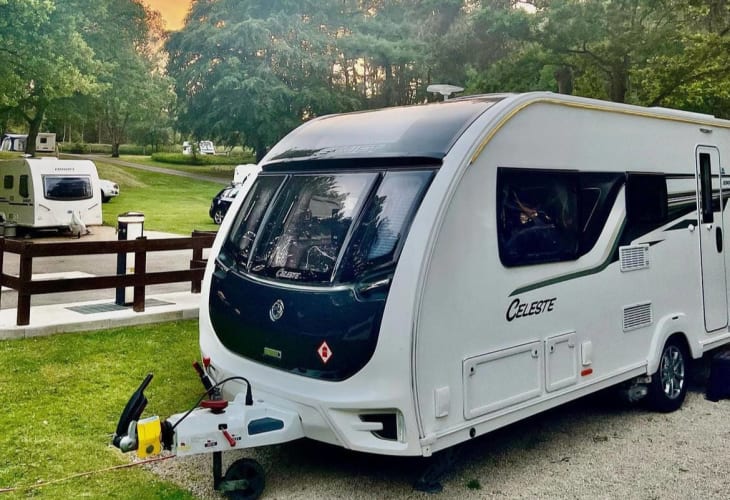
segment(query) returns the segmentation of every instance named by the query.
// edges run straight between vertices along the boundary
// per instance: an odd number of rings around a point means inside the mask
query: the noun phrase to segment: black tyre
[[[247,483],[246,487],[224,492],[227,497],[234,500],[256,500],[263,492],[265,485],[264,471],[261,465],[253,459],[244,458],[234,462],[227,470],[222,481],[238,481],[243,480]]]
[[[652,380],[650,384],[647,399],[650,408],[656,411],[667,413],[675,411],[681,407],[686,396],[687,390],[690,360],[686,346],[679,338],[675,337],[669,339],[663,348],[658,369],[656,373],[652,375]]]
[[[104,196],[104,192],[102,190],[101,194],[101,198],[103,203],[106,203],[110,201],[111,199],[111,197],[108,197]]]
[[[222,210],[218,209],[217,208],[213,215],[213,219],[216,224],[220,225],[223,221],[225,214]]]

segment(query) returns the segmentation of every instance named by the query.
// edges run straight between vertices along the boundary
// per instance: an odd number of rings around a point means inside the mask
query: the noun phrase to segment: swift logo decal
[[[282,268],[283,269],[280,269],[276,272],[275,276],[279,278],[297,280],[301,278],[302,273],[298,272],[288,271]]]
[[[284,304],[282,300],[278,298],[271,307],[269,313],[270,318],[272,322],[276,322],[283,316],[284,312]]]
[[[521,302],[519,298],[514,299],[509,305],[505,316],[507,320],[511,322],[515,319],[542,314],[546,312],[553,312],[557,299],[558,298],[554,297],[552,298],[534,301],[530,303],[526,302]]]

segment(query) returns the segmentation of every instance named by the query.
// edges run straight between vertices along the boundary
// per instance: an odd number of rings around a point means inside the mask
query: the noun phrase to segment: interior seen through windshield
[[[239,212],[227,245],[234,253],[239,269],[270,278],[315,283],[333,282],[340,273],[340,279],[352,279],[366,271],[394,261],[398,246],[433,175],[433,170],[415,171],[279,175],[261,175],[251,189]]]

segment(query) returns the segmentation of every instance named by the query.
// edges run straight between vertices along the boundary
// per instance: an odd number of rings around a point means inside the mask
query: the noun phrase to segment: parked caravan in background
[[[0,161],[0,216],[5,221],[10,221],[27,228],[67,228],[73,221],[73,213],[87,226],[102,224],[101,191],[97,170],[93,162],[86,160],[60,160],[53,157],[45,158],[28,158]]]
[[[27,139],[27,135],[23,134],[4,134],[0,143],[0,151],[13,152],[24,152],[26,148]]]
[[[38,133],[36,140],[36,152],[55,152],[56,148],[56,133]]]
[[[257,164],[242,164],[236,166],[234,170],[234,175],[232,183],[236,184],[240,184],[244,182],[251,174],[256,174],[261,170]]]
[[[208,140],[204,140],[199,142],[199,150],[201,154],[210,155],[214,155],[215,153],[215,148],[213,142]]]
[[[213,142],[207,140],[205,141],[200,141],[198,144],[198,153],[206,155],[215,155],[215,148]],[[183,150],[182,151],[184,155],[189,155],[193,154],[193,143],[188,141],[184,141],[182,145]]]
[[[730,155],[730,122],[707,115],[619,104],[548,93],[464,97],[440,103],[314,118],[289,134],[260,161],[261,173],[245,183],[218,232],[205,275],[199,322],[205,381],[223,382],[222,394],[230,400],[226,417],[206,407],[169,417],[159,443],[179,454],[218,452],[306,437],[358,451],[392,455],[426,456],[604,388],[619,385],[633,401],[642,398],[656,411],[678,410],[686,396],[690,360],[728,343],[728,245],[730,170],[721,161]],[[225,427],[234,440],[214,439]]]
[[[26,150],[27,138],[27,134],[4,134],[0,142],[0,151],[12,151],[23,152]],[[55,152],[56,146],[56,133],[38,133],[36,140],[36,152]]]

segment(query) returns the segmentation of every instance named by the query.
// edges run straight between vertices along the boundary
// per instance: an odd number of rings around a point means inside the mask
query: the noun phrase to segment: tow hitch
[[[213,483],[215,489],[234,499],[257,499],[265,487],[264,471],[260,464],[253,459],[245,458],[235,461],[222,475],[222,451],[243,449],[286,442],[303,437],[303,432],[299,415],[292,411],[276,408],[262,401],[254,402],[250,383],[244,377],[232,377],[215,383],[204,369],[196,362],[194,366],[205,388],[205,393],[194,407],[186,412],[173,415],[162,421],[158,416],[141,418],[148,401],[143,393],[153,378],[153,374],[148,374],[126,404],[118,423],[111,443],[124,452],[135,451],[139,459],[159,454],[165,449],[177,456],[212,453]],[[246,392],[237,394],[232,402],[221,398],[220,387],[231,380],[240,380],[246,382]]]

